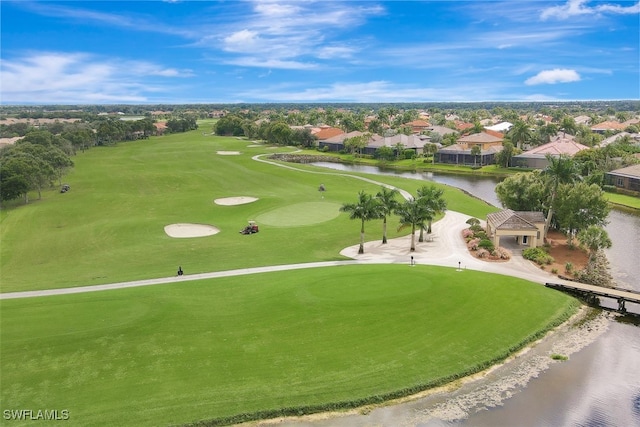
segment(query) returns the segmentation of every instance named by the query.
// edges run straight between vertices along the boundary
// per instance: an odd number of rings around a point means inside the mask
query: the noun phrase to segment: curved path
[[[447,211],[443,219],[434,223],[428,241],[418,243],[416,234],[416,252],[409,252],[411,235],[389,240],[384,246],[380,241],[365,242],[365,254],[358,254],[359,244],[341,250],[340,254],[354,260],[348,261],[332,261],[257,267],[197,274],[98,285],[31,291],[0,293],[0,300],[93,292],[144,286],[157,285],[206,279],[279,271],[336,266],[341,265],[397,263],[409,265],[411,255],[417,264],[451,267],[496,273],[517,277],[543,284],[549,281],[557,283],[566,283],[553,275],[541,270],[520,256],[515,255],[508,262],[488,262],[479,260],[470,255],[461,236],[462,230],[469,227],[465,221],[471,217],[455,211]],[[311,171],[267,160],[261,159],[265,154],[253,156],[254,160],[297,171],[325,175],[335,175],[344,176],[387,187],[397,189],[406,200],[412,197],[407,191],[364,177],[343,173]]]
[[[340,254],[353,259],[344,261],[330,261],[258,267],[213,272],[116,283],[69,288],[5,293],[0,294],[0,299],[11,299],[92,292],[190,281],[270,272],[344,265],[397,263],[409,265],[412,254],[417,264],[451,267],[489,272],[513,276],[539,283],[550,281],[562,283],[557,277],[539,269],[530,262],[517,255],[507,262],[487,262],[476,259],[469,254],[461,234],[462,230],[469,225],[465,223],[469,216],[453,211],[447,211],[443,219],[433,224],[433,231],[430,241],[416,243],[416,252],[410,253],[410,235],[390,240],[384,245],[379,241],[365,242],[365,254],[358,254],[358,244],[341,250]]]

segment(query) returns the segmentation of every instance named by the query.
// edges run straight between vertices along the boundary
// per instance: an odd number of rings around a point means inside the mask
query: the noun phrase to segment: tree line
[[[23,137],[12,145],[8,145],[0,149],[0,203],[24,197],[24,202],[28,203],[28,192],[37,191],[40,200],[42,191],[52,187],[55,181],[62,186],[62,178],[73,165],[71,158],[79,150],[84,151],[94,146],[103,145],[113,145],[121,141],[145,138],[156,133],[156,127],[152,119],[148,118],[126,121],[115,118],[94,117],[92,122],[52,122],[36,127],[24,122],[14,123],[0,126],[0,134],[4,137]],[[198,128],[195,117],[175,117],[166,122],[169,132],[185,132]]]
[[[42,190],[49,188],[57,181],[62,185],[62,178],[73,165],[70,155],[74,151],[69,141],[61,137],[54,135],[47,131],[34,131],[12,145],[4,147],[0,150],[0,202],[11,200],[23,197],[27,204],[29,191],[37,191],[40,200]]]

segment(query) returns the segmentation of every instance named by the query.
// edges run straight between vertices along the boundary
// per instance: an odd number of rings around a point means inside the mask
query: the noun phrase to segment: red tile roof
[[[331,128],[325,128],[316,133],[315,136],[320,140],[325,140],[336,136],[345,133],[342,129],[330,127]]]

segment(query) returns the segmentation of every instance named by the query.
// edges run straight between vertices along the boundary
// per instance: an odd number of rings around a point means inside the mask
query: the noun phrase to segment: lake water
[[[502,371],[498,375],[505,378],[489,378],[487,385],[479,384],[444,396],[420,399],[414,402],[376,409],[369,414],[305,423],[285,423],[285,425],[367,426],[371,425],[392,426],[401,425],[449,427],[540,426],[640,426],[640,328],[630,324],[619,323],[611,318],[601,321],[602,331],[585,331],[586,344],[575,344],[576,351],[567,362],[552,363],[531,379],[505,387],[500,387],[501,381],[509,377],[510,373]],[[611,272],[618,286],[640,291],[640,216],[612,210],[606,229],[613,243],[607,254],[611,267]],[[313,164],[338,170],[363,172],[381,175],[391,175],[436,182],[455,186],[496,206],[500,206],[494,191],[498,178],[476,176],[386,171],[376,167],[347,165],[331,163]],[[530,373],[514,372],[514,378],[525,377]],[[589,339],[589,333],[594,333],[594,339]]]

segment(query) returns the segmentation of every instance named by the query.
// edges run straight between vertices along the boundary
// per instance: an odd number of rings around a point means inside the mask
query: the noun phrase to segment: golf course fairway
[[[459,272],[452,268],[397,265],[355,265],[261,274],[83,294],[0,301],[2,401],[3,408],[35,408],[66,409],[69,413],[68,425],[119,425],[144,426],[181,424],[203,420],[231,422],[279,415],[308,413],[375,403],[417,392],[479,371],[501,360],[572,314],[576,300],[524,280],[472,271]]]

